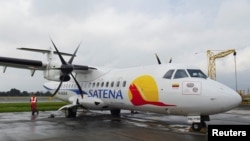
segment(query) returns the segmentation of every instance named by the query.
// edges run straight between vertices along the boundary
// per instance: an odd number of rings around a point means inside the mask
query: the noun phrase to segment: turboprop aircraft
[[[195,131],[199,131],[207,126],[205,122],[210,120],[209,115],[221,113],[228,111],[238,106],[242,100],[239,94],[234,90],[220,83],[209,78],[198,68],[187,65],[170,63],[162,64],[158,57],[157,59],[159,64],[148,66],[143,66],[120,69],[104,68],[95,66],[91,66],[72,64],[80,43],[73,54],[64,53],[59,51],[51,39],[54,49],[46,50],[42,49],[18,48],[18,49],[27,51],[38,52],[47,54],[47,62],[45,63],[39,60],[27,59],[4,57],[0,57],[0,65],[4,67],[4,73],[7,67],[21,68],[31,70],[31,77],[36,70],[44,72],[44,78],[50,81],[43,85],[46,89],[52,92],[52,97],[55,96],[62,100],[70,102],[58,110],[64,110],[66,117],[76,117],[78,107],[93,110],[110,110],[112,115],[119,115],[121,109],[152,112],[169,115],[175,115],[186,116],[192,124],[191,128]],[[62,57],[65,55],[71,56],[68,62]],[[54,57],[59,56],[61,63],[58,63]]]

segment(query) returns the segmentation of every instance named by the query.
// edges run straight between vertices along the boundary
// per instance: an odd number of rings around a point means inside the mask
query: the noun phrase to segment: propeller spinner
[[[68,62],[66,62],[57,48],[52,39],[51,40],[51,41],[60,59],[61,63],[62,63],[60,68],[55,68],[61,70],[62,75],[60,77],[60,83],[59,85],[55,91],[52,95],[51,97],[53,97],[59,90],[63,82],[63,81],[67,81],[70,80],[70,75],[73,78],[80,92],[82,99],[83,97],[83,93],[82,89],[80,85],[73,74],[72,73],[73,69],[74,71],[74,65],[72,65],[72,63],[74,59],[75,55],[76,57],[76,52],[77,52],[79,47],[81,43],[78,45],[74,53]]]

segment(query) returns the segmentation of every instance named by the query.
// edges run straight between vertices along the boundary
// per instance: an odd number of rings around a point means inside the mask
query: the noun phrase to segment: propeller
[[[76,54],[81,43],[78,45],[74,53],[71,57],[68,62],[66,62],[57,48],[55,44],[51,38],[51,41],[60,59],[61,63],[62,63],[60,68],[54,68],[57,69],[61,70],[62,75],[60,77],[60,82],[57,88],[54,93],[53,93],[51,97],[53,97],[59,90],[61,86],[64,81],[69,81],[70,79],[70,75],[73,78],[80,92],[82,99],[83,97],[83,93],[82,89],[80,85],[73,74],[72,73],[73,69],[74,71],[74,65],[72,63]]]

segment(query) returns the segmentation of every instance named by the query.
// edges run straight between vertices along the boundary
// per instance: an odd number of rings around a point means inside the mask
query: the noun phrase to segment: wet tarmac
[[[114,140],[123,141],[164,141],[168,140],[175,141],[207,141],[207,134],[205,133],[190,132],[189,129],[190,125],[186,122],[186,117],[161,115],[152,113],[145,113],[131,114],[130,111],[122,111],[121,117],[114,117],[110,115],[108,111],[85,111],[79,110],[77,118],[65,118],[63,112],[57,111],[40,111],[38,116],[31,116],[31,112],[5,113],[0,113],[0,141],[40,141],[44,140],[49,141],[62,141],[95,140],[110,141]],[[222,114],[219,114],[210,116],[211,121],[207,122],[208,125],[213,124],[250,124],[250,106],[243,106]]]

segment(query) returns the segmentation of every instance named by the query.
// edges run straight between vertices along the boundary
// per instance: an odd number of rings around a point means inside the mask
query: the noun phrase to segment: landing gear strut
[[[203,115],[205,116],[200,116],[200,122],[196,122],[192,123],[191,130],[197,132],[206,132],[207,127],[205,121],[210,121],[210,119],[208,115]]]
[[[77,114],[77,107],[71,107],[73,108],[69,108],[65,109],[65,117],[68,118],[75,118]]]
[[[114,116],[119,117],[120,115],[120,111],[122,110],[118,109],[113,109],[111,110],[110,111],[112,116]]]

